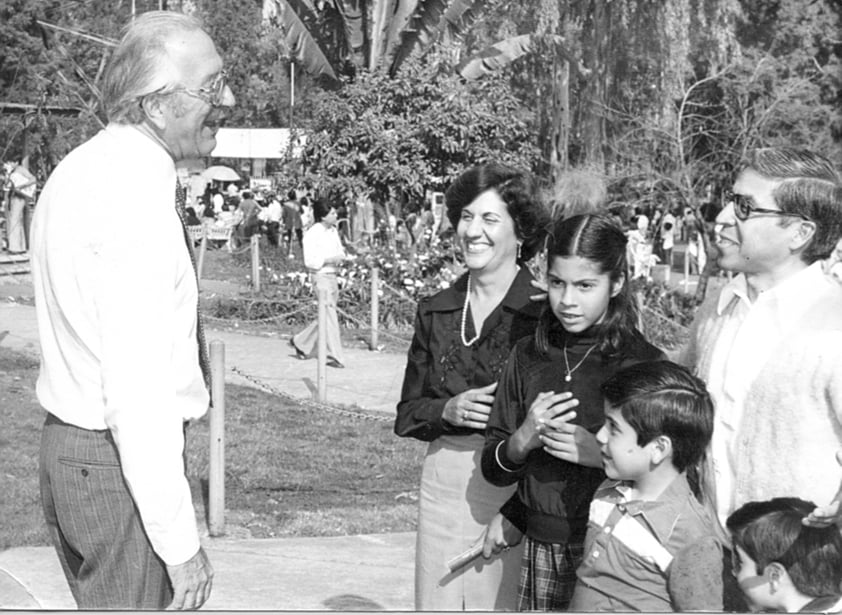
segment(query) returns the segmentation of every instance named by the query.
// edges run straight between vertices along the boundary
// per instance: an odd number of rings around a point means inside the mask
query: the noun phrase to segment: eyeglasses
[[[223,70],[216,75],[211,83],[206,87],[195,89],[180,87],[171,91],[175,92],[181,92],[199,99],[213,107],[222,106],[226,88],[228,76],[227,71]]]
[[[726,203],[732,203],[734,208],[734,213],[737,219],[743,221],[747,220],[752,214],[761,214],[782,216],[789,217],[797,217],[809,221],[809,218],[801,214],[795,213],[785,212],[781,210],[776,210],[756,207],[752,205],[753,199],[749,196],[728,191],[725,196]]]

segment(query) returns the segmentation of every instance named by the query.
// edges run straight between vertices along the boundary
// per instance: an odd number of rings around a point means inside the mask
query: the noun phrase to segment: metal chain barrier
[[[229,318],[203,314],[203,319],[221,322],[235,322],[250,323],[273,322],[302,312],[313,307],[309,302],[297,309],[274,316],[255,319]]]
[[[340,314],[345,318],[355,323],[360,331],[371,330],[371,327],[367,323],[363,323],[353,316],[343,310],[337,306],[336,309],[338,314]],[[388,336],[397,341],[405,343],[410,343],[412,339],[405,338],[391,333],[383,329],[378,329],[379,334]]]
[[[363,412],[348,410],[340,407],[303,398],[296,397],[288,393],[281,391],[275,387],[259,380],[253,376],[244,372],[235,366],[232,366],[231,371],[241,377],[248,381],[258,388],[274,395],[278,396],[302,406],[309,411],[327,412],[341,416],[362,420],[391,423],[394,419],[392,417],[381,414],[368,414]]]

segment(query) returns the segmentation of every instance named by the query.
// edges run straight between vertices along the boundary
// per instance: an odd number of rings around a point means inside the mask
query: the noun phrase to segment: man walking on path
[[[695,319],[691,340],[682,360],[703,378],[716,403],[716,418],[712,444],[716,500],[720,521],[748,501],[784,496],[811,500],[820,506],[806,522],[826,523],[840,520],[842,470],[836,460],[842,441],[842,287],[822,272],[821,260],[829,256],[842,233],[842,180],[829,160],[808,151],[769,148],[754,151],[737,177],[724,209],[717,215],[715,228],[719,267],[739,275],[701,307]]]
[[[47,524],[74,597],[80,609],[190,609],[200,607],[210,595],[213,570],[200,544],[184,463],[185,423],[207,412],[209,375],[198,314],[198,288],[190,248],[177,200],[176,161],[209,155],[216,143],[215,130],[223,108],[234,103],[216,47],[197,21],[180,13],[157,11],[143,14],[129,25],[105,72],[102,92],[109,125],[71,153],[56,168],[43,191],[34,215],[32,268],[42,355],[36,394],[47,413],[41,448],[41,491]]]

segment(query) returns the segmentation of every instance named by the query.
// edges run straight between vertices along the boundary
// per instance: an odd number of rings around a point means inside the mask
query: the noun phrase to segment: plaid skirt
[[[566,611],[572,598],[577,579],[576,571],[583,558],[584,546],[582,542],[561,544],[542,543],[526,536],[524,547],[518,593],[518,611]]]

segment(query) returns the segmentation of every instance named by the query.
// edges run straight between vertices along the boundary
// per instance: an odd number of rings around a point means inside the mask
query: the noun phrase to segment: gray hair
[[[106,115],[110,121],[118,123],[139,124],[144,118],[139,103],[140,99],[151,94],[162,93],[175,85],[166,82],[163,77],[166,73],[164,67],[168,59],[167,43],[174,33],[189,32],[203,29],[201,23],[196,18],[182,13],[170,11],[151,11],[141,15],[124,28],[122,38],[110,59],[105,72],[102,89],[102,99]]]
[[[781,182],[772,192],[775,202],[782,211],[806,217],[816,225],[815,235],[800,257],[809,264],[829,257],[842,235],[842,178],[829,159],[811,151],[785,148],[759,148],[750,152],[746,161],[746,168],[751,168],[765,178]]]

